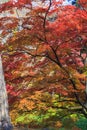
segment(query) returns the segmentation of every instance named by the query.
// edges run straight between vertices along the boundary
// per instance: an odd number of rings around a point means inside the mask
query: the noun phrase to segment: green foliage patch
[[[87,130],[87,119],[81,118],[83,119],[79,119],[76,123],[76,126],[79,128],[81,128],[81,130]]]

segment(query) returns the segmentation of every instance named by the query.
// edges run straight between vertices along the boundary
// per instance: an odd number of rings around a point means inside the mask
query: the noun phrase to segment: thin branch
[[[46,23],[46,19],[49,11],[52,4],[52,0],[49,0],[50,4],[49,2],[49,6],[45,14],[43,26],[44,30],[45,30]]]
[[[58,56],[56,52],[52,46],[51,47],[51,48],[54,54],[56,59],[59,66],[62,67],[62,64],[61,64]]]
[[[46,22],[47,16],[49,12],[50,8],[52,4],[52,0],[49,0],[49,5],[47,10],[45,14],[43,25],[44,32],[45,40],[46,41],[47,41],[46,36],[45,29],[46,31]]]

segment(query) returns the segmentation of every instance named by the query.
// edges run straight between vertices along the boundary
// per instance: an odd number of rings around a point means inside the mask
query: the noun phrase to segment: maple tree
[[[6,38],[8,36],[6,43],[1,46],[0,49],[3,55],[3,61],[5,73],[6,80],[8,84],[12,84],[16,90],[20,91],[20,99],[18,94],[17,100],[18,99],[13,108],[17,105],[16,108],[21,108],[21,112],[26,111],[27,108],[32,114],[33,108],[37,110],[35,106],[36,99],[33,102],[27,100],[29,94],[35,96],[30,99],[36,97],[35,92],[40,91],[42,95],[48,92],[51,97],[56,95],[57,93],[60,97],[58,101],[57,106],[53,106],[55,109],[59,109],[59,101],[61,106],[60,108],[63,110],[63,113],[66,108],[65,116],[69,109],[70,110],[70,114],[75,113],[82,113],[87,118],[87,105],[86,107],[87,94],[85,91],[85,86],[87,70],[87,67],[85,63],[87,55],[87,47],[86,43],[87,39],[87,20],[86,1],[80,0],[79,3],[81,8],[69,5],[70,6],[57,6],[61,4],[61,2],[53,1],[49,0],[47,4],[45,0],[44,1],[41,7],[32,6],[32,2],[28,1],[31,6],[23,6],[25,5],[24,1],[19,1],[19,3],[13,4],[13,1],[9,1],[12,3],[6,3],[1,7],[0,11],[7,10],[11,13],[13,7],[16,7],[22,11],[22,7],[29,10],[26,11],[26,17],[20,17],[17,13],[17,17],[2,17],[0,20],[0,24],[2,28],[2,32],[1,34],[2,38]],[[40,105],[43,104],[43,108],[41,106],[37,106],[41,111],[41,113],[44,108],[45,111],[50,109],[44,104],[39,100],[39,93],[38,93],[37,99]],[[51,110],[55,111],[55,117],[59,111],[51,108]],[[6,5],[10,5],[12,6],[7,8]],[[20,113],[20,109],[17,109],[18,113]],[[22,94],[23,95],[25,96],[21,99]],[[23,104],[27,104],[24,108]],[[50,102],[51,107],[53,104]],[[26,92],[23,94],[22,91]],[[59,115],[61,116],[62,111]],[[28,103],[29,105],[31,107],[28,107]],[[67,108],[68,103],[69,107]],[[3,42],[1,39],[1,43]],[[46,119],[50,118],[51,116]],[[49,116],[49,111],[48,114]]]

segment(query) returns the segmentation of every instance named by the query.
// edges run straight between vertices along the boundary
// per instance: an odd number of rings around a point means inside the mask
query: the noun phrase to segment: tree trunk
[[[2,63],[1,54],[0,57],[0,119],[3,120],[3,119],[9,121],[10,121],[9,115],[8,112],[8,100],[7,96],[6,87],[5,83],[3,70]]]

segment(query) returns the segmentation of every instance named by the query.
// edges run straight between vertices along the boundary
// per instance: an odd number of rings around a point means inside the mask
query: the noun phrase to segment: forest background
[[[25,0],[14,1],[12,0],[0,5],[0,13],[8,14],[0,18],[0,28],[1,32],[0,37],[0,49],[2,57],[4,72],[6,81],[6,85],[8,93],[8,97],[10,114],[13,124],[29,125],[29,127],[35,127],[35,128],[51,126],[57,128],[65,127],[67,129],[75,129],[84,128],[83,130],[87,127],[87,4],[86,0],[79,0],[73,5],[69,5],[63,6],[62,3],[64,1],[48,0],[42,0],[42,2],[36,1]],[[37,5],[32,5],[34,1]],[[22,16],[20,12],[23,12],[24,16]]]

